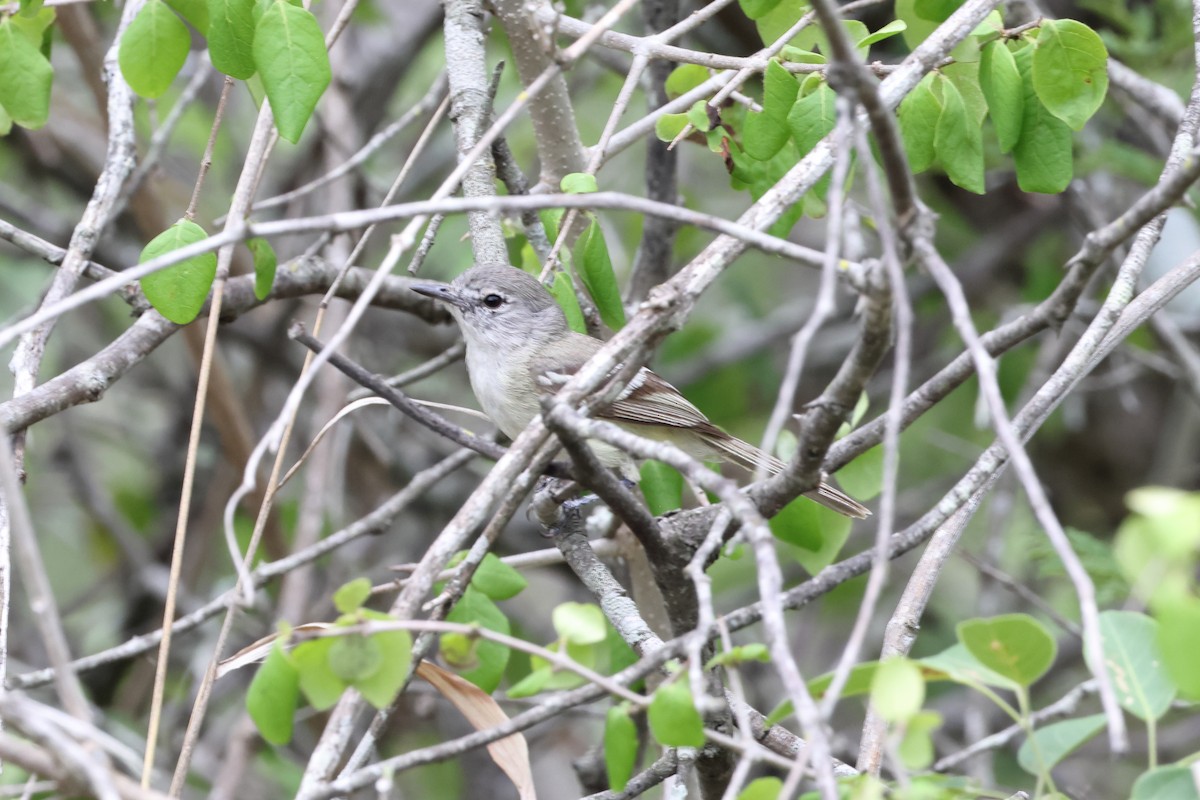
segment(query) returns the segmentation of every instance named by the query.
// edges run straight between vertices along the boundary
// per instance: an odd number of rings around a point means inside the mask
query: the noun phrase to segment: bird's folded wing
[[[597,418],[623,422],[706,430],[715,428],[705,415],[662,378],[643,366],[619,396],[608,407],[597,414]],[[578,367],[540,362],[533,366],[535,382],[541,394],[555,394],[573,375]]]

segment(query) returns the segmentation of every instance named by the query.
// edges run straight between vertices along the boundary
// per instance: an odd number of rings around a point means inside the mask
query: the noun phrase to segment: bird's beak
[[[462,309],[465,305],[464,298],[448,284],[415,284],[410,287],[413,291],[431,298]]]

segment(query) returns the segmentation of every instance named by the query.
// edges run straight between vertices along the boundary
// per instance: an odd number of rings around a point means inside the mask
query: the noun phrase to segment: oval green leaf
[[[282,0],[274,0],[264,11],[256,26],[252,49],[254,64],[260,75],[275,118],[276,127],[282,137],[291,142],[297,142],[318,101],[331,80],[331,71],[322,31],[315,17],[308,11]]]
[[[560,182],[560,187],[563,192],[570,194],[575,194],[592,193],[598,191],[598,185],[595,176],[589,173],[577,172],[564,176]]]
[[[326,710],[336,704],[346,687],[345,683],[333,670],[330,665],[329,654],[334,642],[333,638],[323,638],[301,643],[291,652],[291,662],[298,672],[300,688],[307,700],[317,710]]]
[[[254,290],[256,298],[261,301],[266,299],[270,294],[277,269],[277,257],[269,242],[265,239],[256,237],[249,239],[246,243],[252,254],[255,273],[255,283]]]
[[[122,37],[118,53],[118,61],[123,75],[134,92],[145,98],[158,98],[166,91],[185,62],[190,48],[191,37],[185,24],[162,0],[148,0],[129,25]]]
[[[871,702],[876,711],[883,720],[893,723],[905,722],[919,712],[924,701],[925,693],[925,684],[920,668],[914,663],[904,658],[891,658],[879,664],[874,673],[871,684]]]
[[[929,74],[904,99],[899,108],[900,131],[911,170],[917,174],[930,168],[935,160],[935,137],[937,129],[937,123],[942,111],[941,102],[935,95],[932,89],[934,74]]]
[[[1102,104],[1108,87],[1107,65],[1108,53],[1099,35],[1086,25],[1075,20],[1063,19],[1044,21],[1041,26],[1032,58],[1032,80],[1039,99],[1051,113],[1075,130],[1081,129]]]
[[[607,633],[607,622],[599,606],[587,603],[566,602],[557,606],[552,613],[552,620],[555,630],[561,638],[571,643],[581,645],[597,644],[605,640]]]
[[[491,693],[498,687],[511,656],[510,648],[493,641],[481,639],[474,642],[473,649],[474,662],[460,675],[487,693]],[[506,636],[511,630],[509,620],[494,602],[485,594],[471,585],[447,616],[447,621],[465,624],[473,623]]]
[[[210,22],[207,0],[165,0],[167,4],[190,24],[202,35],[207,36]]]
[[[700,747],[705,743],[703,720],[693,704],[691,692],[686,680],[680,680],[661,686],[656,690],[648,710],[648,721],[650,729],[657,741],[664,745],[678,747]]]
[[[216,274],[217,266],[216,254],[210,252],[191,257],[175,265],[143,277],[139,283],[147,299],[155,309],[171,322],[185,326],[196,318],[202,308]],[[188,220],[181,220],[148,243],[140,254],[139,263],[143,263],[188,245],[204,240],[208,236],[202,227]]]
[[[1100,613],[1101,639],[1105,664],[1120,703],[1128,712],[1144,721],[1157,720],[1167,711],[1175,697],[1176,688],[1167,671],[1157,643],[1159,623],[1142,613],[1110,610]]]
[[[253,50],[255,31],[254,0],[208,0],[209,28],[208,39],[210,54],[214,67],[226,75],[245,81],[256,72]]]
[[[977,194],[984,194],[984,164],[981,129],[968,115],[961,93],[952,81],[944,78],[938,81],[942,95],[942,110],[940,114],[934,139],[934,147],[938,159],[945,169],[948,177],[955,185]]]
[[[570,329],[579,333],[586,333],[587,329],[582,310],[575,292],[575,288],[570,276],[561,271],[555,274],[554,283],[547,289],[555,299],[566,317]]]
[[[640,471],[641,480],[639,484],[648,507],[653,515],[658,516],[682,507],[683,476],[678,471],[658,461],[648,460],[642,464]]]
[[[36,46],[28,41],[12,22],[10,17],[0,22],[0,105],[12,121],[23,127],[33,129],[42,127],[48,119],[50,95],[54,71],[48,60]]]
[[[335,638],[328,654],[330,667],[339,678],[351,685],[374,674],[383,665],[383,656],[378,643],[371,637],[355,634]]]
[[[299,673],[276,643],[253,678],[247,692],[246,705],[248,713],[265,740],[276,745],[285,745],[291,740],[293,721],[299,698]]]
[[[515,596],[528,586],[527,580],[515,569],[502,561],[494,553],[487,553],[471,579],[470,585],[492,600],[506,600]]]
[[[372,585],[369,579],[362,577],[344,584],[335,591],[333,598],[335,608],[342,614],[352,614],[360,609],[370,595]]]
[[[777,800],[783,788],[783,782],[777,777],[763,777],[750,782],[738,795],[737,800]]]
[[[1024,108],[1024,100],[1021,76],[1012,53],[1004,42],[994,40],[984,47],[981,55],[979,79],[997,135],[1002,153],[1011,152],[1020,138]]]
[[[373,707],[383,710],[392,704],[402,688],[407,677],[412,663],[412,638],[408,631],[399,630],[376,634],[370,637],[380,655],[380,663],[374,672],[356,680],[352,684]],[[372,618],[388,619],[387,615],[377,612],[372,612],[367,615]]]
[[[986,619],[967,620],[957,626],[958,639],[974,657],[987,667],[1023,686],[1029,686],[1041,677],[1052,666],[1056,653],[1056,642],[1044,626],[1028,614],[1009,614]]]
[[[602,231],[597,221],[593,220],[574,248],[575,263],[581,280],[595,304],[603,322],[612,330],[618,330],[625,325],[625,315],[618,284]]]
[[[605,766],[610,789],[616,793],[624,790],[636,764],[638,745],[637,727],[630,717],[627,705],[622,704],[610,708],[606,715],[604,734],[604,744]]]
[[[1063,191],[1070,182],[1073,174],[1071,129],[1060,119],[1046,109],[1034,88],[1031,76],[1032,45],[1013,55],[1021,74],[1024,96],[1021,135],[1012,152],[1019,186],[1023,191],[1053,194]]]
[[[664,88],[669,99],[675,99],[683,95],[707,81],[710,76],[708,71],[705,67],[695,64],[683,64],[673,70],[665,81]]]
[[[1036,775],[1047,772],[1106,727],[1106,719],[1102,713],[1091,716],[1054,723],[1037,729],[1034,733],[1032,739],[1027,739],[1021,746],[1018,753],[1018,761],[1021,767],[1031,774]]]
[[[1200,792],[1197,788],[1194,776],[1188,767],[1170,766],[1149,771],[1140,776],[1135,783],[1130,796],[1130,800],[1200,800]]]

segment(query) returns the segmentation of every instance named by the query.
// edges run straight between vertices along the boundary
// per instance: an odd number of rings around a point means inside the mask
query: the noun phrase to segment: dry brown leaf
[[[468,681],[428,661],[421,661],[415,672],[433,686],[457,708],[477,730],[485,730],[508,721],[508,717],[493,698]],[[518,790],[521,800],[536,800],[527,744],[522,734],[514,733],[487,746],[492,759],[510,778]]]

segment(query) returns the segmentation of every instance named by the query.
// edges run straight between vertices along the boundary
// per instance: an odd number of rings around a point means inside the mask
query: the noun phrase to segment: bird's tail
[[[785,466],[781,460],[738,438],[725,434],[721,436],[704,436],[704,441],[726,458],[748,470],[753,471],[764,469],[772,475],[782,472]],[[837,488],[822,480],[816,489],[806,492],[805,496],[823,506],[851,518],[865,519],[871,515],[871,511]]]

